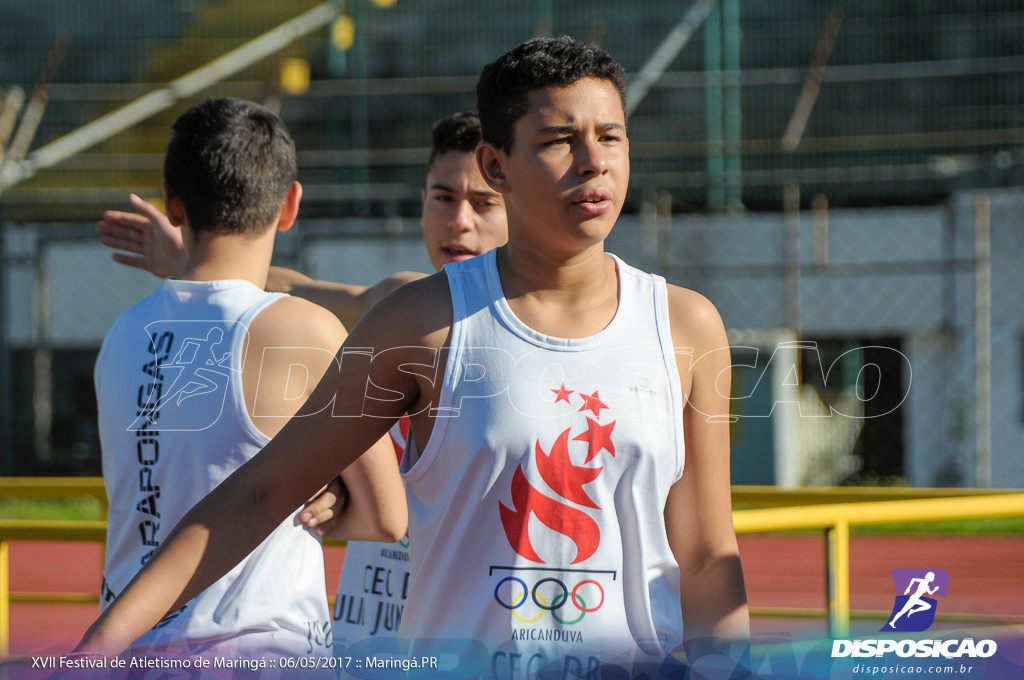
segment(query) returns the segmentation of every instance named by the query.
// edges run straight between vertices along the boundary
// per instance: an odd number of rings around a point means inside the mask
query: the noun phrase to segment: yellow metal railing
[[[41,498],[62,499],[88,497],[96,498],[100,503],[105,513],[107,501],[104,484],[101,477],[0,477],[0,497]]]
[[[104,543],[106,538],[106,522],[100,521],[20,520],[0,519],[0,659],[9,655],[10,635],[10,602],[45,603],[98,603],[98,595],[86,593],[47,592],[10,592],[9,575],[9,543],[21,541],[81,541]],[[0,477],[0,498],[44,498],[49,499],[94,498],[99,501],[101,514],[106,515],[107,497],[102,477]]]
[[[962,497],[840,503],[793,507],[763,508],[734,511],[734,521],[737,533],[748,533],[816,529],[824,529],[826,541],[827,606],[829,633],[834,638],[848,637],[850,613],[849,590],[849,530],[851,526],[925,522],[998,517],[1024,516],[1024,493],[1017,492]]]
[[[777,506],[796,506],[839,503],[892,500],[913,500],[931,498],[964,497],[986,496],[998,494],[1019,493],[1014,489],[990,489],[934,487],[819,487],[780,488],[766,485],[737,485],[732,487],[732,500],[734,508]]]
[[[9,543],[19,541],[69,541],[104,542],[106,537],[106,521],[101,521],[0,520],[0,659],[9,655],[10,643],[10,605],[11,601],[24,602],[94,602],[99,600],[96,596],[78,593],[11,593],[9,587]]]
[[[827,588],[826,607],[830,635],[845,638],[849,631],[850,612],[849,591],[849,531],[851,526],[1016,516],[1024,516],[1024,493],[1008,490],[949,489],[933,488],[824,488],[779,489],[774,487],[738,486],[733,488],[733,506],[785,506],[734,510],[734,521],[737,533],[750,533],[818,529],[825,532]],[[104,521],[0,520],[0,657],[8,656],[10,628],[9,609],[10,602],[98,602],[96,594],[70,593],[11,593],[9,589],[9,560],[8,543],[12,541],[105,541],[106,526]],[[0,497],[31,497],[40,498],[97,497],[105,506],[106,498],[101,478],[0,478]]]

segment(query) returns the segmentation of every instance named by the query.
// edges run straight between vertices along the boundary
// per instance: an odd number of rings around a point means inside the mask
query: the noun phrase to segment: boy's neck
[[[618,305],[618,278],[614,261],[605,255],[602,242],[568,259],[528,250],[520,250],[509,244],[498,249],[496,257],[499,277],[505,297],[511,309],[521,321],[535,330],[548,335],[567,338],[591,336],[606,327],[616,313]]]
[[[198,281],[231,280],[246,280],[261,288],[265,287],[272,254],[274,233],[272,231],[265,235],[254,238],[240,235],[222,235],[204,234],[193,240],[191,234],[185,233],[185,239],[192,239],[186,249],[188,253],[188,260],[184,268],[176,275],[176,279]]]

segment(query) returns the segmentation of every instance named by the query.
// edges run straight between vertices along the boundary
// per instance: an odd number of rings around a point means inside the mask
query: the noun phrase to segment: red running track
[[[1024,536],[997,538],[933,537],[854,537],[851,542],[851,607],[855,610],[891,611],[895,592],[889,572],[897,568],[942,568],[950,574],[950,586],[940,612],[1024,617]],[[743,535],[740,542],[750,604],[755,607],[822,608],[825,600],[824,541],[818,536]],[[11,591],[98,592],[102,554],[98,543],[11,543]],[[98,612],[95,604],[39,604],[17,603],[11,605],[11,651],[13,655],[64,652],[72,647]],[[754,620],[753,633],[795,633],[822,628],[820,621],[779,618]],[[342,548],[327,548],[328,592],[334,593],[344,553]],[[884,621],[869,622],[876,632]]]

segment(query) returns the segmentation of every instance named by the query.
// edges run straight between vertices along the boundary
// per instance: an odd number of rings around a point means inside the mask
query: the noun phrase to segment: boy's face
[[[510,223],[514,225],[515,235],[530,233],[531,241],[548,250],[571,252],[583,245],[598,243],[607,236],[621,211],[629,181],[629,148],[623,106],[616,88],[606,80],[585,78],[569,86],[543,88],[530,93],[528,113],[516,121],[512,153],[500,155],[505,181],[503,185]]]
[[[461,261],[488,251],[506,243],[508,236],[505,206],[502,196],[485,183],[472,152],[449,151],[437,156],[427,176],[425,191],[421,193],[422,207],[421,223],[423,227],[425,245],[432,264],[438,271],[445,263]]]

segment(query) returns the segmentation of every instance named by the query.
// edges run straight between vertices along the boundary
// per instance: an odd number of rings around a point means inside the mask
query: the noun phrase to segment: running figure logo
[[[187,338],[171,364],[161,368],[182,367],[182,373],[172,386],[168,399],[174,399],[176,405],[180,406],[185,399],[199,396],[216,391],[221,386],[214,376],[224,376],[226,371],[230,371],[229,359],[232,353],[228,352],[218,355],[218,351],[223,342],[224,332],[220,327],[214,327],[208,331],[205,338]]]
[[[949,574],[943,569],[894,569],[891,573],[897,592],[893,609],[888,622],[880,631],[918,632],[926,630],[932,625],[936,613],[937,601],[933,596],[945,597],[949,582]]]
[[[238,367],[233,364],[230,346],[232,329],[236,322],[177,321],[172,326],[166,322],[157,322],[147,325],[151,349],[160,346],[161,352],[152,352],[152,361],[142,369],[154,379],[145,396],[145,401],[128,431],[154,430],[159,417],[159,429],[166,431],[202,431],[213,425],[220,417],[232,374],[238,372]],[[164,343],[157,338],[168,338]]]

